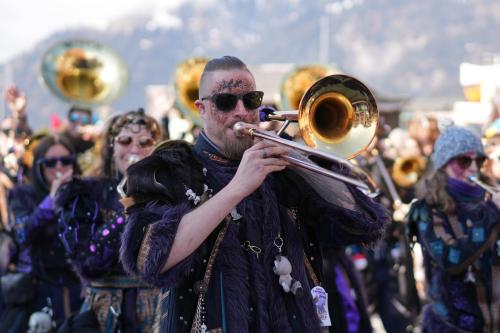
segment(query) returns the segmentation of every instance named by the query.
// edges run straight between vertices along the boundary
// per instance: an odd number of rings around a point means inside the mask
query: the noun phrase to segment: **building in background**
[[[464,90],[465,101],[457,101],[454,105],[452,113],[455,123],[462,125],[473,125],[481,127],[495,119],[491,119],[495,106],[498,108],[500,105],[500,58],[498,63],[487,65],[482,65],[467,63],[460,64],[460,83]]]

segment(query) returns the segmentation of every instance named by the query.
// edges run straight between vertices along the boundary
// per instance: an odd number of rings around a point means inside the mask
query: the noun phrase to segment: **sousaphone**
[[[89,107],[108,104],[122,94],[128,82],[128,69],[123,60],[111,49],[94,41],[84,40],[68,40],[56,44],[47,50],[41,61],[41,77],[48,88],[56,97],[73,105],[85,106]]]
[[[196,107],[195,106],[195,102],[199,96],[199,85],[200,79],[208,59],[201,57],[193,57],[184,61],[177,66],[174,77],[174,87],[177,107],[184,115],[187,118],[197,125],[202,126],[202,120]]]

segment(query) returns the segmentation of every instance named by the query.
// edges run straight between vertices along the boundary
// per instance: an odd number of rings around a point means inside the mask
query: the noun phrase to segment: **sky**
[[[32,48],[39,41],[57,31],[75,27],[86,26],[101,28],[105,28],[107,23],[128,13],[153,7],[174,7],[185,0],[74,0],[0,0],[0,64],[12,58],[16,55]]]

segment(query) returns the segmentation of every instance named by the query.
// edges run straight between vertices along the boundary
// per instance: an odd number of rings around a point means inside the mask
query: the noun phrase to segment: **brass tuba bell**
[[[286,74],[281,83],[280,96],[280,109],[285,110],[298,110],[300,102],[307,89],[317,81],[326,76],[331,72],[327,67],[320,65],[303,65],[295,68]]]
[[[199,85],[200,79],[208,59],[200,57],[193,58],[189,58],[178,65],[174,77],[174,86],[176,98],[176,105],[183,114],[190,120],[197,125],[201,125],[202,121],[198,111],[195,106],[195,102],[199,97]]]
[[[399,187],[406,188],[410,187],[416,184],[421,177],[425,171],[426,165],[427,163],[424,157],[418,156],[410,156],[406,157],[398,157],[395,161],[393,166],[391,175],[393,180]]]
[[[116,53],[111,49],[93,41],[83,40],[71,40],[58,43],[50,48],[43,56],[41,66],[41,77],[51,92],[57,97],[74,105],[89,106],[108,104],[117,98],[124,90],[128,81],[128,70],[126,65]]]

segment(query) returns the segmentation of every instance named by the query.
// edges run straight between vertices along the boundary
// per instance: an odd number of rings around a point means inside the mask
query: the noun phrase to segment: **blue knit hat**
[[[444,166],[448,161],[457,156],[471,151],[475,152],[479,155],[485,155],[482,143],[480,139],[470,131],[464,128],[456,126],[448,126],[441,134],[436,141],[432,158],[435,170],[438,170]]]

